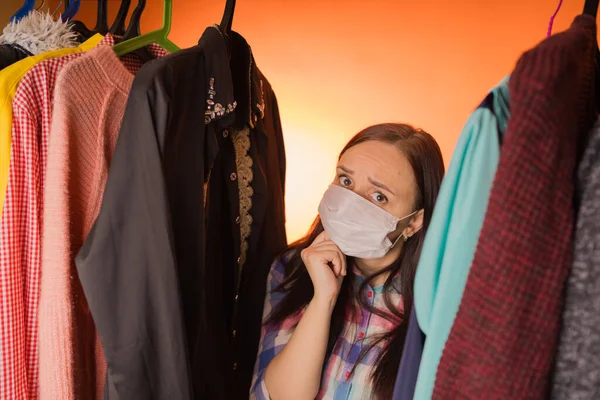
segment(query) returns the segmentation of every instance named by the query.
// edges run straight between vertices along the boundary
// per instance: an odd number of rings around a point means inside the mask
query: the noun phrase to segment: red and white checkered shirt
[[[85,53],[77,53],[40,62],[26,74],[19,85],[13,101],[13,118],[9,176],[4,207],[0,223],[0,285],[3,296],[0,301],[0,400],[38,399],[38,311],[39,299],[44,180],[55,83],[59,73],[66,64]],[[123,56],[121,60],[129,72],[136,73],[143,64],[134,56]],[[155,45],[150,45],[151,54],[164,56],[167,52]],[[98,45],[115,45],[114,37],[107,35]]]

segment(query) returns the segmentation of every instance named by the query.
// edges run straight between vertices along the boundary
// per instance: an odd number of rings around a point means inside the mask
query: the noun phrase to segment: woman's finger
[[[342,263],[339,252],[332,250],[320,250],[314,252],[315,256],[319,257],[322,264],[331,264],[333,272],[337,275],[341,274]]]
[[[332,251],[338,254],[341,262],[341,267],[339,271],[335,271],[336,275],[340,275],[345,276],[347,273],[347,268],[346,257],[335,243],[331,241],[324,241],[314,246],[314,251]]]
[[[342,270],[343,269],[342,262],[341,258],[339,253],[333,251],[333,255],[331,260],[329,261],[332,263],[333,267],[333,271],[336,276],[337,277],[341,276]]]
[[[339,249],[337,245],[331,241],[323,241],[311,247],[315,250],[324,250],[339,251]]]
[[[324,230],[323,232],[319,234],[311,244],[310,247],[314,246],[326,240],[328,240],[326,234]]]

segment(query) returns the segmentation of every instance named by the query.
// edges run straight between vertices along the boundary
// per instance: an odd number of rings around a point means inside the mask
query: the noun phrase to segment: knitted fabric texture
[[[32,77],[40,63],[53,62],[63,56],[79,54],[95,47],[102,39],[102,35],[95,35],[76,49],[65,49],[26,58],[0,72],[0,207],[2,214],[0,221],[0,346],[0,399],[37,399],[39,391],[38,366],[38,327],[39,283],[41,256],[41,246],[43,179],[45,168],[45,153],[51,108],[48,104],[48,112],[41,111],[49,100],[55,86],[44,80],[46,75]],[[43,133],[34,129],[31,122],[35,121],[44,126]],[[36,112],[21,112],[26,104],[31,105]],[[34,85],[35,89],[30,93],[23,93],[25,87]]]
[[[566,280],[572,261],[573,206],[574,186],[578,141],[591,128],[594,118],[593,90],[595,53],[597,49],[595,20],[588,16],[578,16],[568,30],[547,39],[521,57],[510,79],[511,115],[482,231],[461,304],[438,368],[433,399],[542,399],[547,395],[549,377],[556,348]]]
[[[102,374],[96,374],[96,365],[103,365],[103,356],[96,345],[97,333],[77,275],[74,259],[98,214],[110,163],[133,80],[133,73],[115,55],[110,46],[100,46],[66,65],[57,78],[47,157],[47,169],[44,192],[43,229],[40,302],[39,311],[40,377],[41,399],[93,399],[97,397],[97,388],[103,385]]]
[[[593,400],[600,399],[600,360],[598,356],[600,349],[600,156],[600,120],[596,125],[579,167],[577,185],[578,196],[580,203],[574,240],[574,261],[567,285],[565,307],[562,317],[562,328],[556,357],[551,399],[556,400]]]

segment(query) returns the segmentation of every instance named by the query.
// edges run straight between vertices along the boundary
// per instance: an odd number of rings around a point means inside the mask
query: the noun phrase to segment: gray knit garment
[[[562,327],[560,335],[558,351],[556,357],[551,399],[556,400],[600,400],[600,394],[600,123],[597,121],[579,167],[576,185],[580,205],[577,215],[577,223],[575,231],[573,264],[567,284],[565,306],[562,317]],[[561,231],[547,233],[560,235]]]

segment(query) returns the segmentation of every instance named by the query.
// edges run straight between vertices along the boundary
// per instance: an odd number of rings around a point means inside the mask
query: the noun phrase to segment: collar
[[[254,128],[258,122],[264,118],[265,110],[265,106],[263,82],[253,56],[252,49],[244,38],[236,32],[231,32],[231,58],[230,62],[235,92],[238,99],[238,110],[236,110],[236,126],[247,124]]]
[[[354,262],[352,266],[353,277],[357,288],[363,283],[366,279]],[[371,289],[376,293],[383,293],[384,284],[383,283],[376,286],[367,285],[367,288]],[[400,289],[400,275],[398,272],[393,279],[394,283],[394,287]]]
[[[116,55],[110,46],[98,46],[98,47],[86,53],[89,60],[93,59],[100,70],[111,84],[128,97],[130,91],[134,76],[125,66]]]
[[[109,33],[107,33],[101,40],[98,44],[98,46],[111,46],[111,47],[115,45],[118,38]]]
[[[205,114],[205,123],[220,120],[219,125],[232,125],[236,128],[240,129],[247,125],[253,128],[265,117],[265,105],[263,88],[264,82],[254,60],[251,48],[243,37],[234,31],[228,36],[221,32],[218,25],[213,25],[205,30],[198,44],[204,49],[206,66],[207,84],[207,110]]]
[[[5,44],[5,46],[7,46],[23,54],[28,57],[31,56],[33,56],[33,54],[26,49],[19,45],[15,43],[11,43],[9,44]]]
[[[114,35],[107,33],[103,38],[101,34],[97,34],[84,43],[87,43],[93,39],[98,42],[96,47],[99,46],[109,46],[111,47],[118,43],[122,42],[122,36]],[[153,43],[145,47],[153,58],[154,59],[161,58],[169,54],[169,53],[158,44]],[[121,58],[123,61],[123,57],[129,57],[131,54],[126,54]],[[136,64],[140,62],[137,59]],[[127,62],[124,63],[127,64]]]
[[[60,19],[54,20],[50,14],[33,10],[19,21],[11,22],[5,27],[0,38],[0,44],[17,44],[29,52],[34,55],[65,48],[74,48],[78,46],[77,37],[76,33],[72,30],[69,25]]]
[[[86,52],[95,48],[101,43],[104,38],[101,34],[95,34],[95,35],[88,39],[84,42],[78,46],[78,50],[83,51],[81,52]]]

